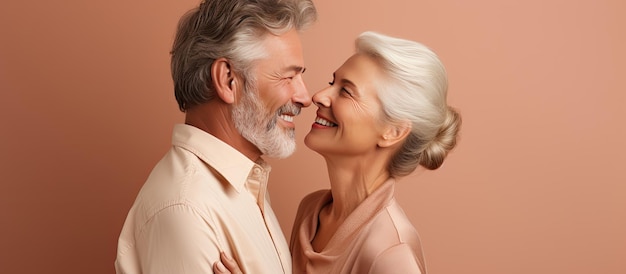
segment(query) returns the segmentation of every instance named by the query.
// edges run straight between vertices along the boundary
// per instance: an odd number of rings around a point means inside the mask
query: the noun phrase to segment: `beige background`
[[[461,142],[440,171],[418,172],[400,181],[398,199],[422,236],[429,268],[433,274],[456,273],[626,273],[626,177],[623,166],[626,161],[626,80],[626,2],[619,0],[539,0],[517,1],[487,0],[437,0],[411,1],[317,0],[320,21],[303,37],[308,68],[305,78],[311,93],[325,86],[334,70],[351,54],[354,36],[367,29],[421,41],[435,50],[448,68],[450,81],[449,102],[462,112],[464,123]],[[150,170],[168,148],[172,125],[183,120],[173,97],[168,54],[178,17],[198,1],[81,1],[77,0],[43,1],[4,0],[0,14],[0,273],[112,273],[118,235],[129,207]],[[302,140],[312,122],[315,108],[308,108],[297,120],[299,149],[290,160],[273,160],[271,191],[274,207],[287,236],[299,201],[308,192],[327,187],[325,165],[320,157],[303,146]]]

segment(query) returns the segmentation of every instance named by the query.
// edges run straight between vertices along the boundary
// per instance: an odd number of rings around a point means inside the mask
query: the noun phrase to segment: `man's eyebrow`
[[[286,71],[293,71],[297,73],[304,73],[306,70],[306,68],[301,66],[294,65],[294,66],[287,67],[285,70]]]

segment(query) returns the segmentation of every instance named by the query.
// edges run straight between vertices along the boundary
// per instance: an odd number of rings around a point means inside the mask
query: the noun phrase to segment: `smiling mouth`
[[[335,127],[338,125],[334,123],[322,118],[318,117],[315,119],[315,123],[323,126],[330,127]]]
[[[293,122],[294,118],[294,116],[285,114],[282,114],[278,116],[279,118],[288,122]]]

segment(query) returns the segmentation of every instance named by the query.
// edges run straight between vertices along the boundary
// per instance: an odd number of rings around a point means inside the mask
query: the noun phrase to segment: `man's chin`
[[[271,146],[266,149],[268,150],[264,155],[271,158],[283,159],[288,157],[292,155],[295,151],[296,147],[295,140],[291,138],[289,138],[289,140],[284,139],[281,143],[275,143]]]

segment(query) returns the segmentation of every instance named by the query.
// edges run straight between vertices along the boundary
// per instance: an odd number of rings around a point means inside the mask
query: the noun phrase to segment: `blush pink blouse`
[[[291,237],[290,248],[292,255],[292,261],[293,273],[426,273],[420,240],[417,232],[397,202],[394,197],[394,190],[395,180],[390,179],[361,203],[341,225],[325,247],[320,253],[313,250],[311,243],[317,230],[319,213],[324,206],[332,201],[331,191],[327,190],[321,190],[310,194],[303,199],[299,207]]]

